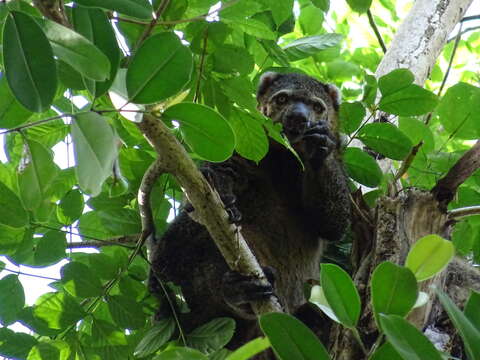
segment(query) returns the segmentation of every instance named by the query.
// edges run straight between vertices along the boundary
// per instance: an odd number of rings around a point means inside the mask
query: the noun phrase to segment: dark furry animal
[[[297,74],[280,74],[268,72],[261,77],[257,95],[260,110],[274,121],[283,123],[283,131],[303,161],[304,171],[298,160],[284,147],[272,142],[267,156],[257,165],[237,155],[222,163],[205,163],[202,171],[221,196],[233,221],[240,223],[242,233],[262,266],[275,270],[274,280],[271,271],[267,271],[275,286],[260,286],[253,278],[229,271],[225,262],[205,228],[191,219],[185,210],[180,213],[163,236],[154,247],[152,257],[153,273],[150,277],[150,290],[155,294],[164,295],[157,280],[170,281],[180,286],[191,312],[181,315],[181,324],[187,332],[213,318],[222,316],[233,317],[237,323],[236,335],[229,346],[236,347],[253,336],[257,328],[255,319],[247,302],[276,294],[287,313],[294,313],[306,302],[302,286],[308,279],[317,279],[324,240],[337,241],[344,235],[349,225],[350,211],[347,182],[338,152],[337,114],[340,100],[338,91],[334,86],[324,84],[308,76]]]

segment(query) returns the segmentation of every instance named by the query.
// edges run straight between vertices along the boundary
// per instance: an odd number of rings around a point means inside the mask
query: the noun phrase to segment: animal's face
[[[261,78],[257,95],[260,110],[274,121],[282,123],[284,132],[291,143],[299,142],[306,130],[316,123],[325,122],[332,131],[336,132],[336,127],[338,104],[338,91],[333,85],[325,85],[310,77],[298,74],[288,74],[266,73]]]

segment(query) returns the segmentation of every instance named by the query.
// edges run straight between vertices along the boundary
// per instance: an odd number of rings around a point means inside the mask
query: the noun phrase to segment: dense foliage
[[[340,87],[344,96],[340,116],[345,148],[343,158],[354,188],[360,184],[373,188],[363,196],[371,208],[397,178],[403,186],[430,189],[480,135],[478,71],[466,60],[457,61],[444,91],[444,83],[450,58],[479,59],[480,33],[467,33],[458,42],[449,41],[424,88],[414,84],[414,74],[401,68],[376,80],[373,75],[383,53],[365,17],[372,0],[351,0],[334,6],[327,0],[234,0],[217,4],[217,0],[75,0],[64,8],[71,29],[47,18],[28,0],[0,1],[2,56],[0,67],[0,126],[3,130],[6,160],[0,164],[0,253],[6,257],[0,265],[6,275],[0,281],[0,354],[9,358],[35,360],[114,359],[245,359],[271,345],[282,359],[329,359],[327,350],[298,320],[283,314],[266,314],[259,321],[268,338],[255,340],[231,355],[224,347],[235,331],[232,319],[216,319],[186,335],[173,318],[154,323],[150,320],[158,302],[145,288],[148,266],[146,250],[135,245],[141,230],[137,194],[142,177],[157,155],[135,124],[148,111],[160,117],[176,134],[194,160],[224,161],[235,152],[258,163],[268,151],[269,136],[288,146],[279,129],[256,110],[254,87],[263,71],[303,72]],[[419,241],[411,251],[404,266],[386,262],[376,267],[371,284],[371,304],[381,334],[373,349],[364,349],[375,359],[439,359],[443,358],[426,337],[404,318],[413,308],[425,304],[416,284],[441,271],[456,253],[480,264],[480,216],[474,216],[456,224],[452,242],[433,235]],[[337,265],[322,264],[320,286],[313,286],[310,300],[334,320],[351,329],[355,338],[362,340],[356,328],[363,308],[351,277]],[[480,359],[480,296],[474,292],[462,313],[439,289],[438,296],[459,331],[470,359]],[[66,259],[59,278],[50,283],[51,291],[38,298],[34,304],[25,304],[25,290],[13,265],[43,268]],[[152,206],[157,233],[161,235],[183,195],[173,176],[163,175],[155,186]],[[372,16],[388,46],[407,3],[382,0],[373,3]],[[478,171],[461,186],[450,209],[480,204],[480,175]],[[398,125],[388,121],[370,123],[380,110],[399,117]],[[383,174],[376,160],[385,157],[391,159],[393,171]],[[31,330],[30,335],[7,328],[16,322]],[[71,251],[79,247],[95,247],[97,253]],[[352,140],[359,140],[366,148],[352,147]],[[359,41],[355,32],[366,33]]]

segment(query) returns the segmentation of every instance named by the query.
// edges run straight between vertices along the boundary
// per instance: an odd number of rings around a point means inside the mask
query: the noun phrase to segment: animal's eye
[[[314,111],[318,113],[321,113],[325,111],[325,106],[321,103],[319,102],[317,102],[313,104]]]
[[[287,95],[283,94],[278,95],[275,99],[275,102],[280,105],[286,103],[288,99]]]

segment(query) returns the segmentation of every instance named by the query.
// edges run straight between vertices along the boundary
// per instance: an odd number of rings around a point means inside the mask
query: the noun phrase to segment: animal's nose
[[[284,127],[285,131],[296,134],[303,134],[307,127],[309,118],[309,114],[310,110],[304,103],[299,103],[294,104],[290,110],[287,115],[284,123]]]

